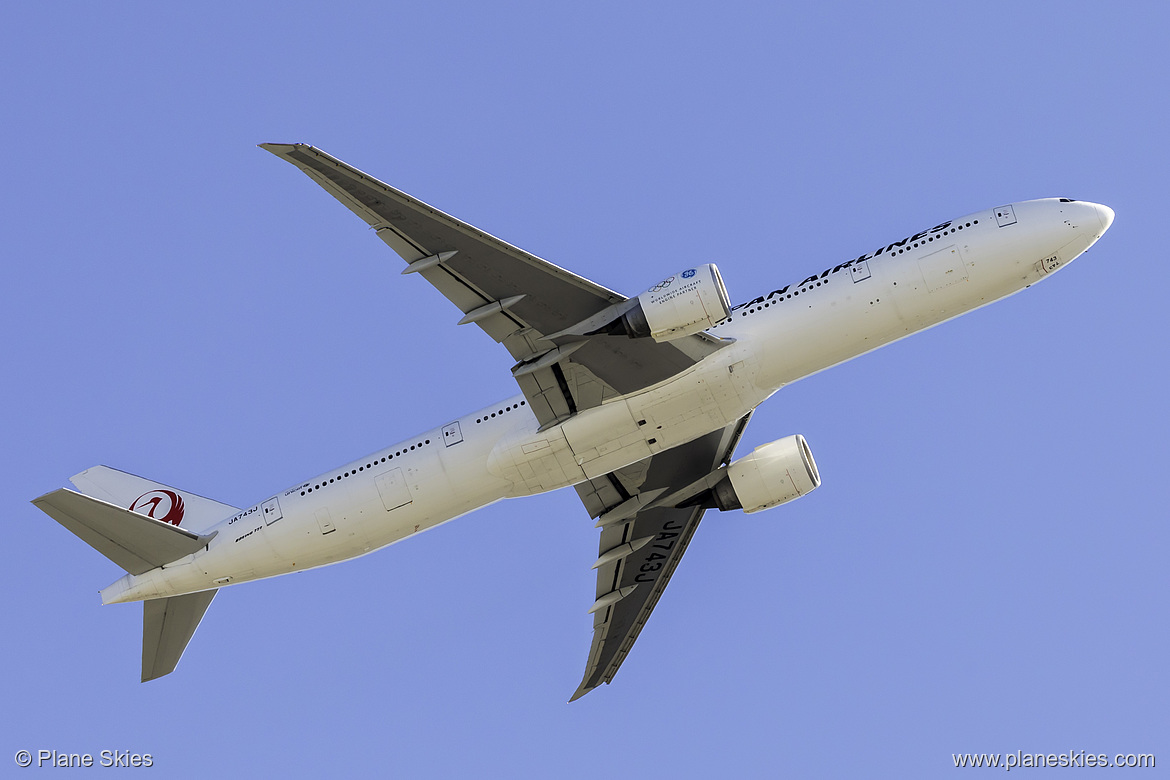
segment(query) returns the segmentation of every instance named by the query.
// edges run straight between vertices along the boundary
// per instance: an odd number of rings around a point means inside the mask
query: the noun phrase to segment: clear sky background
[[[1161,774],[1170,763],[1167,483],[1167,11],[1161,3],[602,3],[206,4],[12,3],[0,28],[4,343],[0,489],[5,527],[0,776],[33,774],[10,763],[18,748],[152,753],[158,777],[320,776],[380,772],[399,777],[941,777],[953,772],[952,752],[1156,753]],[[516,392],[507,355],[420,278],[399,276],[401,262],[361,222],[294,168],[254,146],[262,141],[307,142],[508,241],[630,296],[680,268],[717,261],[736,303],[952,217],[1019,199],[1062,196],[1107,203],[1118,213],[1113,229],[1078,262],[1023,294],[784,389],[756,413],[739,452],[798,431],[809,439],[825,484],[808,498],[760,515],[710,513],[616,681],[571,704],[590,642],[597,534],[573,490],[501,503],[354,562],[221,591],[174,675],[140,685],[141,606],[100,606],[97,592],[122,572],[27,502],[99,462],[245,507],[317,473]]]

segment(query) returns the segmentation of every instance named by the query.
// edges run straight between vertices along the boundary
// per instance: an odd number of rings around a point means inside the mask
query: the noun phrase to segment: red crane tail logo
[[[185,509],[182,497],[176,492],[169,490],[155,490],[143,494],[130,505],[130,510],[150,517],[159,521],[179,526],[184,516]]]

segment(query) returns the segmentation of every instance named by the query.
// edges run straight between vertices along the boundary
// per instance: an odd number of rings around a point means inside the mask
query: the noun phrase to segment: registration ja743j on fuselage
[[[127,571],[102,592],[103,603],[144,601],[142,680],[172,672],[218,588],[343,561],[383,547],[496,501],[573,486],[600,531],[592,614],[594,632],[583,678],[573,699],[612,679],[650,615],[706,509],[760,511],[803,496],[821,484],[817,468],[803,436],[787,435],[736,459],[733,452],[755,407],[789,383],[1022,290],[1058,271],[1094,244],[1112,224],[1109,207],[1060,197],[1011,203],[942,222],[731,306],[718,269],[710,264],[682,268],[630,299],[495,238],[304,144],[263,144],[268,151],[296,166],[362,219],[407,263],[402,273],[422,276],[463,313],[460,324],[473,323],[508,350],[520,394],[456,418],[240,509],[101,465],[70,479],[78,491],[58,489],[33,502]]]

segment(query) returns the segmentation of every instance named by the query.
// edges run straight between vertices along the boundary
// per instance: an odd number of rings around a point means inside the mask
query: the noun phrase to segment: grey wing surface
[[[611,682],[660,598],[698,526],[705,510],[701,507],[653,506],[654,500],[684,488],[728,463],[749,419],[750,414],[730,426],[607,475],[575,486],[589,513],[603,522],[597,566],[596,600],[591,611],[594,616],[594,633],[582,682],[570,700],[575,700],[603,683]],[[609,515],[621,518],[640,503],[650,505],[621,520],[606,522]]]
[[[496,341],[503,344],[517,362],[512,372],[541,424],[552,425],[612,397],[641,389],[681,372],[724,344],[708,334],[697,334],[666,343],[608,335],[559,335],[627,299],[623,296],[509,244],[416,199],[311,146],[300,144],[261,144],[264,149],[293,164],[371,226],[408,264],[403,273],[417,272],[463,312],[461,324],[473,322]]]

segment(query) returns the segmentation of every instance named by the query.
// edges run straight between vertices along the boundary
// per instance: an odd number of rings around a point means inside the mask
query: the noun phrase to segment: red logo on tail
[[[155,490],[143,494],[130,505],[129,509],[160,521],[178,526],[183,519],[185,509],[182,497],[172,490]]]

